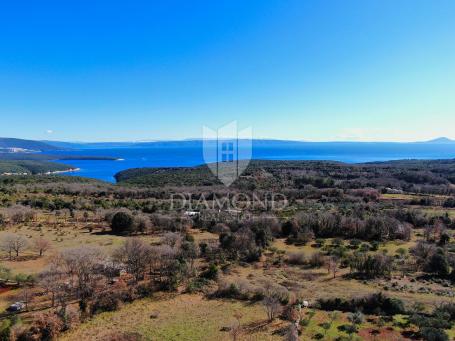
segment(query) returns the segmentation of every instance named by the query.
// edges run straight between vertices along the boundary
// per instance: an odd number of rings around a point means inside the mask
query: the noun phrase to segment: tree
[[[98,275],[96,270],[98,266],[104,259],[103,254],[98,249],[91,247],[83,246],[81,247],[67,249],[62,252],[60,256],[62,261],[61,264],[62,269],[69,279],[69,286],[67,290],[74,291],[79,301],[80,308],[82,312],[85,312],[89,298],[93,295],[97,283]]]
[[[16,257],[19,257],[19,253],[23,251],[28,245],[28,241],[27,240],[24,236],[20,235],[16,235],[14,239],[13,247],[13,251],[16,253]]]
[[[199,251],[197,247],[194,242],[188,242],[186,241],[182,243],[181,248],[181,255],[184,259],[188,261],[190,266],[190,271],[194,271],[194,263],[199,254],[198,251]]]
[[[112,232],[115,234],[126,234],[130,233],[133,229],[134,225],[134,221],[133,217],[129,213],[122,211],[116,213],[115,214],[112,219],[111,226]]]
[[[10,262],[12,259],[13,247],[15,238],[13,234],[9,233],[5,235],[4,235],[1,240],[0,242],[0,246],[2,250],[8,253]]]
[[[126,267],[127,272],[131,274],[134,278],[136,282],[143,278],[144,274],[147,264],[151,261],[150,258],[152,251],[151,247],[144,242],[138,238],[131,238],[133,239],[128,239],[116,250],[114,252],[113,258],[117,261],[124,264]]]
[[[287,300],[289,293],[286,288],[276,284],[270,281],[263,281],[263,290],[264,298],[262,302],[267,314],[269,321],[273,321],[280,312],[282,308],[281,301]]]
[[[328,272],[333,274],[333,278],[336,278],[336,275],[338,271],[338,259],[335,257],[330,257],[330,258],[327,263],[327,266]]]
[[[59,287],[59,283],[58,279],[60,279],[57,273],[54,272],[50,270],[47,270],[39,274],[39,282],[40,286],[44,288],[46,292],[51,294],[51,306],[54,307],[55,305],[55,298]]]
[[[33,245],[34,249],[38,252],[40,257],[44,255],[45,252],[51,248],[51,242],[46,239],[39,237],[33,241]]]
[[[445,252],[441,249],[439,248],[430,258],[427,263],[425,267],[426,272],[431,273],[437,274],[439,276],[444,277],[449,275],[450,271],[450,267]]]
[[[274,296],[267,296],[263,299],[262,303],[265,309],[266,310],[267,316],[270,322],[274,320],[280,311],[281,310],[281,306],[280,302],[278,298]]]
[[[9,233],[2,238],[0,245],[2,250],[6,251],[9,255],[9,259],[12,260],[12,253],[14,252],[16,253],[16,257],[18,257],[20,252],[21,252],[27,247],[28,243],[26,238],[21,235]]]

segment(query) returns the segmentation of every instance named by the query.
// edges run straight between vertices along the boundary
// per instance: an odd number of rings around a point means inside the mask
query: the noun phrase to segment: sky
[[[0,136],[47,140],[80,141],[126,141],[201,138],[203,125],[214,129],[236,120],[240,129],[251,127],[255,138],[266,138],[319,141],[347,140],[354,141],[405,141],[426,140],[442,136],[455,137],[455,1],[449,0],[241,0],[85,1],[27,1],[3,1],[0,8]]]

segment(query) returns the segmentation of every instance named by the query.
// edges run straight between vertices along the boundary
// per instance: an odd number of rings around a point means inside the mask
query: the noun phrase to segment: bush
[[[10,319],[6,319],[4,320],[3,320],[0,326],[0,340],[3,341],[8,341],[10,338],[11,329],[12,325],[12,321]]]
[[[309,265],[313,268],[318,268],[322,267],[325,263],[325,258],[323,254],[319,252],[317,252],[312,254],[309,260]]]
[[[226,286],[219,286],[218,291],[217,289],[216,296],[218,297],[229,298],[240,299],[241,297],[241,293],[238,286],[234,283],[231,283]]]
[[[209,280],[216,280],[218,277],[218,268],[215,264],[211,263],[208,268],[208,269],[201,273],[200,277]]]
[[[112,232],[115,234],[127,234],[132,232],[134,225],[134,219],[129,213],[121,211],[115,214],[112,219],[111,226]]]
[[[451,303],[451,302],[442,305],[436,308],[433,314],[434,315],[446,315],[451,322],[455,321],[455,303]]]
[[[288,258],[288,262],[289,264],[298,265],[304,265],[306,261],[306,258],[304,253],[303,252],[299,252],[297,253],[293,253],[289,254]]]
[[[44,313],[33,316],[33,321],[32,326],[28,329],[24,330],[16,336],[18,340],[52,340],[57,339],[58,335],[64,330],[64,324],[61,318],[59,318],[55,313],[49,312],[48,313]]]
[[[91,306],[91,314],[95,314],[108,311],[114,311],[118,309],[119,307],[120,301],[117,293],[111,291],[107,291],[109,292],[100,293],[95,299]]]
[[[134,301],[137,297],[131,290],[126,289],[124,290],[120,290],[117,294],[120,301],[126,303],[130,303]]]
[[[204,278],[197,278],[190,280],[188,284],[187,283],[186,292],[189,293],[193,293],[201,291],[204,286],[208,283],[206,279]]]
[[[420,333],[424,341],[449,341],[449,338],[447,334],[444,330],[430,327],[426,327],[422,329]]]
[[[153,293],[154,291],[151,285],[151,283],[142,283],[137,286],[135,292],[137,296],[141,298],[150,297]]]
[[[449,261],[448,263],[447,257],[442,249],[438,249],[430,258],[427,263],[425,267],[426,272],[435,274],[441,277],[445,277],[449,275],[450,271]]]
[[[337,310],[345,312],[352,312],[361,311],[366,314],[375,315],[386,315],[391,316],[405,313],[405,308],[403,303],[401,300],[394,298],[390,298],[381,293],[377,293],[361,298],[356,298],[349,300],[340,298],[328,299],[319,299],[318,302],[319,306],[322,310],[331,311]]]

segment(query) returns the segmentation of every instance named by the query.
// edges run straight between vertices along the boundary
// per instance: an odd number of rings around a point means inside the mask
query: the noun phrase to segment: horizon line
[[[412,140],[408,141],[400,140],[370,140],[366,139],[358,140],[349,140],[345,139],[335,140],[314,140],[294,139],[272,138],[252,138],[252,141],[268,141],[285,142],[308,143],[432,143],[430,142],[439,143],[448,143],[452,142],[455,143],[455,139],[444,137],[437,137],[427,140]],[[80,140],[38,139],[40,140],[26,139],[28,140],[44,142],[57,142],[79,144],[115,143],[129,143],[133,144],[150,143],[175,142],[183,142],[196,141],[211,140],[201,137],[191,137],[193,138],[169,139],[155,139],[133,140],[104,140],[94,141]]]

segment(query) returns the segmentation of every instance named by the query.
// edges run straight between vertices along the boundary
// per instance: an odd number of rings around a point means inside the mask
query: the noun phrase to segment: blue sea
[[[266,143],[262,142],[253,144],[252,159],[277,160],[327,160],[351,163],[357,163],[403,159],[448,159],[455,158],[455,143],[372,143],[338,142],[314,143]],[[161,167],[192,166],[204,164],[202,145],[197,143],[157,143],[140,146],[109,148],[109,147],[66,150],[57,154],[92,156],[107,156],[121,159],[116,161],[106,160],[66,160],[58,161],[81,169],[76,172],[68,173],[69,175],[93,178],[115,183],[114,175],[118,172],[129,168],[152,167]]]

